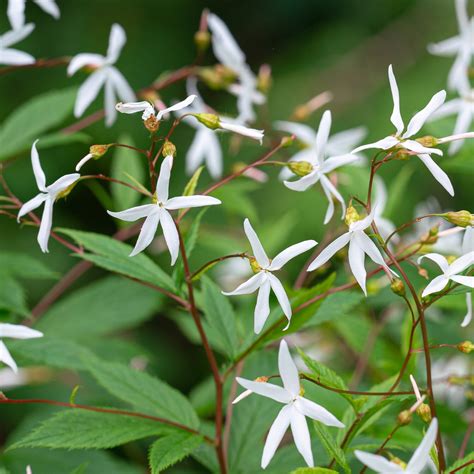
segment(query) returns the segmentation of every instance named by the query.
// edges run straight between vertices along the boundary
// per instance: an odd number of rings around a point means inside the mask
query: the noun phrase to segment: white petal
[[[146,205],[138,206],[130,208],[126,210],[118,212],[107,211],[107,213],[113,217],[123,220],[123,221],[132,222],[142,218],[146,217],[155,211],[158,211],[158,206],[155,204],[148,204]]]
[[[427,285],[422,294],[422,298],[430,294],[438,292],[444,289],[450,280],[445,276],[441,275],[436,277]]]
[[[294,397],[298,396],[300,391],[300,386],[299,375],[298,370],[292,358],[287,344],[285,340],[280,341],[278,364],[279,366],[279,372],[285,389]]]
[[[467,0],[456,0],[455,3],[456,15],[460,32],[463,33],[469,28],[469,19],[467,9]]]
[[[333,134],[328,140],[326,147],[326,152],[328,156],[333,156],[346,154],[350,152],[358,143],[360,143],[367,134],[367,129],[364,127],[358,127]]]
[[[273,457],[289,425],[294,412],[294,411],[291,405],[285,405],[277,416],[272,425],[267,436],[263,452],[261,464],[262,469],[266,468]]]
[[[333,156],[325,160],[321,168],[321,172],[326,174],[341,166],[347,165],[359,160],[359,156],[352,154],[348,153],[346,154],[337,156]]]
[[[241,125],[233,123],[220,121],[219,128],[232,132],[257,140],[261,145],[264,135],[264,130],[260,130],[251,128]]]
[[[324,424],[328,426],[333,426],[339,428],[343,428],[345,425],[341,422],[338,419],[322,406],[300,396],[295,403],[295,407],[305,416],[309,417]]]
[[[302,192],[307,190],[311,186],[318,182],[321,176],[320,170],[316,169],[309,173],[308,175],[304,176],[299,179],[295,181],[284,181],[284,185],[288,188],[292,190]]]
[[[404,472],[403,468],[400,466],[387,460],[387,459],[382,456],[364,452],[359,450],[355,450],[354,453],[357,458],[364,464],[371,469],[377,473],[382,474],[403,474]]]
[[[376,215],[381,216],[386,206],[387,202],[387,190],[385,184],[383,180],[379,175],[375,175],[374,180],[374,185],[375,197],[373,200],[373,205],[377,207]]]
[[[364,264],[364,259],[365,255],[364,252],[354,237],[350,240],[348,256],[350,268],[356,280],[366,296],[367,296],[366,283],[366,272]]]
[[[409,378],[413,388],[417,401],[423,400],[417,384],[413,376],[410,374]]]
[[[173,156],[166,156],[161,164],[159,176],[157,181],[156,194],[160,202],[167,202],[169,195],[169,183],[170,179],[171,169],[173,165]]]
[[[35,63],[35,58],[31,55],[27,53],[14,49],[0,49],[0,64],[9,65],[22,65],[31,64]]]
[[[36,209],[47,199],[48,199],[48,195],[46,194],[40,193],[30,200],[23,204],[23,205],[20,209],[18,214],[17,221],[19,222],[20,218],[23,216]]]
[[[257,335],[261,332],[270,312],[269,300],[270,292],[270,281],[266,278],[261,285],[258,290],[256,304],[254,312],[254,331]]]
[[[326,225],[332,218],[334,214],[334,211],[335,207],[331,192],[330,191],[326,184],[322,179],[321,183],[323,191],[328,201],[328,205],[324,219],[323,224]],[[343,215],[344,217],[345,209],[345,203],[343,203]]]
[[[329,259],[341,249],[349,242],[351,237],[349,232],[339,237],[326,247],[310,265],[308,268],[308,271],[312,271],[318,268],[328,261]]]
[[[176,197],[169,199],[166,203],[165,208],[169,210],[173,210],[190,208],[208,206],[213,205],[217,205],[221,204],[221,200],[210,196],[194,195],[192,196],[182,196]]]
[[[150,102],[146,101],[141,101],[137,102],[129,102],[125,103],[121,102],[117,103],[115,107],[118,112],[128,114],[132,114],[140,112],[146,112],[148,116],[154,113],[154,107]]]
[[[35,140],[32,146],[31,151],[31,159],[33,171],[37,185],[38,189],[43,192],[47,191],[46,190],[46,178],[39,159],[39,155],[37,150],[36,145],[39,140]]]
[[[80,117],[97,96],[101,88],[104,84],[107,78],[106,71],[102,69],[99,69],[91,74],[86,80],[79,88],[75,104],[74,110],[74,114],[76,117]]]
[[[115,105],[117,101],[115,93],[115,88],[113,80],[110,74],[109,74],[111,70],[107,69],[107,77],[105,82],[104,95],[105,124],[108,128],[115,122],[117,115],[117,111]]]
[[[23,325],[4,323],[0,323],[0,338],[28,339],[42,337],[43,333],[39,331]]]
[[[462,134],[468,132],[470,128],[472,122],[474,118],[474,109],[472,112],[469,107],[464,107],[460,112],[457,118],[454,130],[453,131],[453,135]],[[449,154],[453,155],[459,151],[463,144],[465,140],[456,140],[451,143],[448,150]]]
[[[223,165],[222,161],[222,152],[220,144],[216,134],[213,133],[213,131],[206,129],[201,130],[206,134],[206,163],[209,173],[213,179],[217,179],[221,177]]]
[[[252,248],[253,253],[259,265],[264,268],[268,267],[270,263],[269,259],[261,243],[248,218],[244,219],[244,230],[247,237]]]
[[[443,187],[451,196],[454,196],[454,189],[449,177],[437,164],[428,154],[424,154],[417,155],[423,163],[428,169],[433,176]]]
[[[429,253],[419,257],[417,261],[419,263],[425,258],[426,258],[434,262],[439,266],[443,273],[447,273],[449,269],[449,264],[445,257],[442,255],[435,253]]]
[[[18,367],[4,343],[0,339],[0,362],[2,362],[11,368],[15,373],[18,371]]]
[[[387,271],[391,271],[394,275],[398,276],[391,268],[387,266],[382,255],[380,251],[373,241],[362,231],[354,233],[354,238],[361,249],[368,255],[371,260],[379,265],[383,266]]]
[[[422,110],[415,114],[408,124],[407,129],[403,136],[403,138],[411,137],[420,131],[424,124],[431,114],[443,104],[446,98],[446,91],[442,90],[437,93],[433,96],[429,102]]]
[[[124,29],[118,24],[113,24],[111,30],[109,37],[109,42],[107,54],[106,58],[109,64],[114,64],[117,60],[120,54],[122,49],[126,42],[126,35]]]
[[[29,23],[24,25],[17,29],[15,28],[0,36],[0,41],[2,45],[2,48],[6,48],[21,41],[31,34],[35,27],[34,23]]]
[[[321,177],[321,184],[326,195],[330,203],[329,208],[327,212],[325,217],[324,224],[328,223],[332,216],[333,215],[329,211],[331,207],[332,201],[331,195],[335,197],[341,205],[341,218],[343,218],[346,212],[346,208],[344,200],[342,196],[328,178],[324,174]]]
[[[404,131],[404,125],[400,110],[400,100],[398,87],[396,79],[394,75],[392,65],[389,65],[388,74],[392,96],[393,102],[393,110],[390,119],[392,123],[396,128],[398,136]]]
[[[305,417],[296,410],[294,410],[291,419],[290,423],[294,441],[297,448],[300,453],[309,467],[313,467],[314,465],[313,456],[311,448],[311,441],[309,432],[307,424]]]
[[[270,383],[253,381],[238,377],[237,376],[236,380],[241,386],[257,394],[271,399],[281,403],[287,403],[291,400],[291,396],[289,392],[283,388],[279,386]]]
[[[467,312],[461,324],[462,328],[468,326],[472,319],[473,308],[472,301],[472,293],[466,293],[466,300]]]
[[[206,155],[208,151],[208,134],[204,132],[207,130],[203,128],[199,128],[196,132],[193,140],[191,144],[188,149],[186,156],[186,173],[189,175],[193,174],[200,165],[204,162]]]
[[[474,251],[471,251],[458,258],[452,263],[449,266],[449,274],[452,275],[458,274],[462,272],[470,266],[474,264]]]
[[[67,189],[82,176],[78,173],[73,173],[71,174],[65,175],[61,177],[54,182],[49,186],[47,187],[47,191],[52,198],[56,198],[57,194]]]
[[[455,36],[437,43],[433,43],[428,45],[428,51],[432,54],[442,56],[454,56],[459,50],[462,44],[462,40],[461,40],[460,36]]]
[[[136,96],[133,90],[126,80],[122,73],[118,71],[115,67],[108,67],[109,79],[112,83],[115,90],[116,94],[120,100],[127,102],[132,102],[136,100]],[[148,109],[146,116],[147,119],[150,113]]]
[[[43,213],[37,238],[39,244],[41,249],[44,253],[48,253],[48,243],[50,235],[52,225],[53,205],[53,201],[49,196],[45,201]]]
[[[474,250],[474,226],[470,226],[465,229],[465,230],[462,243],[462,252],[463,254],[467,254],[469,252],[473,252]]]
[[[270,273],[269,272],[268,276],[273,291],[276,296],[279,303],[283,311],[289,322],[292,314],[291,307],[288,297],[284,288],[280,281],[277,277]]]
[[[323,114],[318,130],[316,140],[316,153],[318,161],[322,165],[324,157],[326,144],[329,136],[331,125],[332,120],[330,111],[326,110]]]
[[[89,153],[81,159],[76,165],[75,170],[78,171],[89,161],[94,158],[94,155],[90,153]]]
[[[422,153],[425,154],[436,154],[440,156],[444,155],[443,154],[442,150],[441,150],[437,148],[431,148],[423,146],[423,145],[415,140],[411,140],[407,139],[408,140],[405,140],[400,143],[400,147],[402,147],[406,149],[414,152],[418,154]]]
[[[274,125],[275,129],[287,132],[295,135],[298,140],[309,146],[314,146],[316,139],[316,135],[312,128],[307,125],[299,123],[286,121],[277,121]]]
[[[352,223],[349,227],[350,231],[353,232],[365,230],[367,228],[371,225],[374,219],[377,212],[376,206],[372,206],[372,208],[371,212],[367,216],[360,220]]]
[[[176,261],[179,254],[179,249],[180,245],[179,236],[176,226],[175,222],[171,216],[166,210],[162,209],[160,214],[161,224],[163,231],[164,237],[170,253],[171,259],[171,265],[174,265]]]
[[[129,256],[132,257],[143,251],[147,247],[148,247],[153,240],[155,236],[158,226],[161,217],[160,212],[155,210],[155,212],[148,214],[143,224],[141,229],[135,246]]]
[[[71,61],[69,62],[67,70],[67,74],[70,76],[74,75],[78,70],[86,66],[92,66],[99,67],[103,66],[104,62],[104,58],[102,55],[91,53],[82,53],[73,57]]]
[[[451,277],[451,280],[455,281],[455,282],[468,287],[472,289],[474,289],[474,276],[455,275]]]
[[[435,111],[431,114],[428,120],[429,121],[437,120],[443,118],[459,113],[463,106],[464,102],[462,98],[457,98],[446,102],[443,104]]]
[[[44,11],[55,18],[55,19],[59,19],[60,17],[60,11],[57,5],[54,0],[34,0],[35,3]]]
[[[308,240],[295,244],[289,247],[278,254],[272,261],[269,267],[269,270],[273,271],[281,269],[288,261],[303,253],[317,245],[317,242],[313,240]]]
[[[223,292],[224,295],[232,296],[239,295],[243,295],[250,294],[256,291],[263,283],[267,278],[264,272],[259,272],[251,277],[251,278],[240,285],[234,290],[230,292]]]
[[[20,29],[24,25],[25,19],[25,15],[24,13],[26,0],[8,0],[7,15],[13,29],[16,30]]]
[[[422,441],[418,447],[410,460],[407,465],[407,470],[411,472],[421,472],[426,465],[429,459],[430,455],[430,451],[434,444],[436,439],[438,427],[438,423],[436,418],[433,419]]]
[[[399,143],[398,139],[392,136],[389,136],[375,142],[360,146],[351,151],[352,154],[356,154],[361,151],[368,149],[379,149],[386,150],[395,146]]]
[[[192,102],[196,99],[197,95],[191,95],[186,98],[186,99],[175,104],[174,105],[159,111],[157,117],[158,120],[161,120],[163,116],[164,115],[170,112],[177,111],[187,107],[192,104]]]

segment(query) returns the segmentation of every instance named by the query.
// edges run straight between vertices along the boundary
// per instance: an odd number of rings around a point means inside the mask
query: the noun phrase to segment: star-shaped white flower
[[[437,419],[434,417],[423,439],[407,464],[405,468],[393,462],[389,461],[383,456],[373,454],[358,450],[354,451],[355,456],[365,465],[377,473],[382,474],[420,474],[430,462],[430,452],[436,440],[438,425]]]
[[[430,44],[427,49],[431,54],[450,57],[457,56],[452,66],[448,78],[448,86],[452,91],[458,87],[460,82],[463,82],[468,74],[468,69],[474,54],[474,16],[469,20],[467,9],[467,0],[455,0],[455,7],[459,30],[459,34],[455,36],[435,44]]]
[[[15,372],[19,371],[16,363],[12,357],[9,351],[2,340],[4,338],[24,339],[37,338],[44,336],[41,332],[22,325],[11,324],[5,323],[0,323],[0,362],[2,362],[11,368]]]
[[[420,263],[423,258],[427,258],[433,261],[439,266],[443,273],[433,279],[423,291],[422,297],[441,291],[446,287],[450,280],[470,288],[474,288],[474,276],[469,276],[461,275],[467,268],[474,264],[474,251],[471,251],[466,254],[458,258],[453,263],[449,264],[446,258],[440,254],[434,253],[429,253],[420,257],[417,262]]]
[[[283,387],[268,383],[252,381],[237,377],[237,382],[246,389],[281,403],[285,404],[274,421],[267,436],[263,452],[261,464],[262,468],[266,468],[274,455],[287,429],[291,427],[294,441],[298,450],[303,457],[308,466],[313,467],[314,465],[310,436],[306,420],[306,416],[329,426],[341,428],[346,426],[327,410],[321,406],[307,399],[300,395],[300,384],[298,370],[291,356],[286,342],[282,340],[280,344],[278,364],[280,375],[283,383]]]
[[[233,70],[238,75],[239,83],[231,85],[228,89],[229,92],[237,96],[237,106],[239,114],[236,120],[242,124],[246,124],[255,120],[255,113],[253,109],[253,104],[262,105],[266,100],[265,96],[257,90],[257,79],[246,62],[245,54],[241,50],[236,41],[223,21],[213,13],[209,13],[207,20],[209,28],[212,34],[212,44],[214,54],[220,63]]]
[[[270,312],[269,298],[272,289],[285,315],[288,319],[288,324],[290,323],[292,312],[290,302],[281,282],[272,272],[279,270],[290,260],[315,246],[317,242],[313,240],[307,240],[291,246],[279,253],[274,259],[270,260],[267,255],[257,235],[251,225],[248,219],[244,220],[244,229],[253,251],[255,259],[255,264],[251,266],[255,268],[256,274],[239,286],[232,292],[222,292],[226,295],[244,295],[253,293],[258,290],[257,302],[254,313],[254,330],[256,334],[260,333]]]
[[[365,229],[370,227],[375,217],[375,208],[373,208],[371,213],[361,220],[355,221],[349,225],[349,231],[336,239],[324,249],[308,267],[308,271],[313,271],[321,266],[346,245],[349,244],[349,265],[353,274],[362,290],[367,296],[366,284],[365,255],[367,254],[370,259],[387,270],[396,275],[386,264],[378,248],[365,232]]]
[[[80,69],[86,66],[90,66],[95,69],[79,89],[75,104],[74,113],[76,117],[80,117],[97,96],[103,85],[105,89],[105,101],[104,105],[106,118],[105,122],[107,126],[111,126],[116,118],[116,112],[115,105],[117,101],[117,95],[122,101],[129,102],[136,100],[135,94],[124,77],[114,65],[117,61],[124,45],[126,41],[126,36],[125,32],[121,26],[117,24],[113,24],[110,32],[108,50],[106,56],[90,53],[82,53],[75,56],[69,64],[67,72],[69,76],[73,75]]]
[[[159,175],[153,204],[148,204],[135,207],[119,212],[115,212],[107,211],[110,216],[129,222],[135,221],[142,218],[146,218],[144,222],[135,246],[130,256],[135,256],[149,246],[153,240],[159,224],[161,224],[165,241],[171,256],[171,265],[175,265],[179,252],[179,235],[174,221],[169,211],[197,207],[221,204],[221,201],[213,197],[197,195],[191,196],[182,196],[169,198],[169,184],[171,171],[173,160],[173,156],[167,156],[162,162]]]
[[[25,25],[25,8],[26,0],[9,0],[8,3],[7,13],[8,17],[13,29],[17,30],[21,28]],[[41,9],[56,19],[59,19],[60,15],[60,11],[57,5],[54,0],[33,0]]]
[[[20,65],[31,64],[35,62],[35,58],[29,54],[9,47],[26,38],[35,28],[34,24],[30,23],[18,29],[10,31],[0,36],[0,64],[11,65]]]
[[[53,212],[53,206],[57,197],[81,177],[79,173],[68,174],[60,178],[50,185],[46,187],[46,179],[39,160],[39,155],[36,146],[38,139],[32,144],[31,155],[32,167],[36,182],[40,193],[30,200],[23,204],[18,214],[18,221],[23,216],[36,209],[44,203],[44,208],[38,235],[37,240],[41,249],[44,253],[48,252],[48,243],[51,231]]]
[[[386,150],[394,148],[405,149],[410,151],[416,154],[438,182],[444,187],[449,194],[454,195],[454,190],[450,180],[446,173],[437,165],[430,155],[432,153],[442,156],[443,152],[439,149],[426,147],[417,141],[411,138],[419,132],[430,115],[444,103],[447,93],[443,90],[435,94],[424,108],[413,116],[405,130],[405,126],[400,111],[400,102],[398,86],[393,71],[391,64],[388,69],[388,74],[394,106],[390,120],[396,128],[396,134],[384,138],[376,142],[360,146],[353,150],[353,153],[372,148]]]
[[[326,175],[341,166],[352,163],[358,159],[357,155],[349,153],[345,153],[327,158],[328,154],[328,139],[331,126],[331,115],[330,111],[325,111],[322,117],[316,137],[312,146],[309,152],[304,151],[299,153],[304,153],[304,158],[300,155],[292,158],[292,161],[307,161],[312,167],[310,172],[296,181],[284,181],[285,186],[294,191],[304,191],[319,181],[326,196],[329,203],[324,220],[324,224],[328,223],[334,214],[334,206],[333,197],[340,202],[343,217],[346,209],[344,199]]]

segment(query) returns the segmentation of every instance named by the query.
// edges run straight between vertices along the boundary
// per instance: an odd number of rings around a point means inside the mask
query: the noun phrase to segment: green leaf
[[[47,131],[59,125],[72,113],[77,89],[75,88],[70,88],[58,91],[52,91],[38,96],[17,108],[4,122],[0,128],[0,142],[2,146],[0,150],[0,161],[8,158],[31,147],[31,143],[37,138],[42,136]]]
[[[137,326],[155,313],[161,299],[161,295],[149,288],[129,280],[114,276],[109,276],[73,292],[52,306],[42,317],[36,328],[48,335],[71,340],[86,340],[91,337],[99,336]]]
[[[97,358],[93,357],[87,360],[88,369],[100,385],[117,398],[129,404],[138,410],[176,422],[180,423],[195,429],[199,428],[199,420],[191,404],[181,393],[164,382],[144,372],[140,372],[125,365],[101,361]]]
[[[130,258],[129,255],[132,251],[132,247],[124,243],[104,235],[88,232],[79,231],[67,229],[57,229],[61,232],[71,237],[78,243],[93,253],[85,253],[78,256],[95,264],[107,270],[156,285],[160,286],[171,291],[175,291],[175,286],[170,276],[165,273],[162,269],[147,256],[142,253]]]
[[[95,412],[77,409],[72,409],[68,411],[59,412],[41,424],[29,434],[12,445],[7,449],[15,449],[25,447],[60,448],[75,449],[106,449],[125,444],[131,441],[153,436],[169,433],[172,429],[154,421],[141,418],[126,416],[115,414]]]
[[[0,279],[2,280],[0,286],[0,309],[9,311],[9,312],[27,317],[31,314],[26,303],[26,295],[21,285],[15,280],[4,274],[0,270]]]
[[[292,474],[337,474],[337,471],[330,469],[319,467],[306,467],[304,468],[300,468],[295,470],[290,473]]]
[[[473,460],[474,462],[474,452],[471,452],[471,453],[461,459],[459,459],[455,462],[447,469],[446,468],[446,473],[450,473],[471,461],[471,464],[470,464],[463,468],[456,471],[456,474],[471,474],[474,465]]]
[[[189,196],[194,195],[200,176],[204,168],[204,166],[200,166],[199,169],[198,167],[189,181],[186,185],[183,192],[183,196]]]
[[[162,437],[153,443],[149,452],[149,464],[152,474],[157,474],[180,461],[189,455],[203,443],[203,437],[188,433],[177,433]]]
[[[258,184],[249,180],[238,180],[229,183],[225,186],[218,189],[213,193],[213,196],[221,200],[224,204],[224,210],[240,217],[247,217],[252,221],[258,220],[257,211],[254,201],[246,194],[250,191],[252,191],[258,188]]]
[[[112,158],[111,177],[125,182],[128,174],[139,182],[143,182],[145,178],[145,174],[142,161],[142,156],[135,151],[124,147],[116,147]],[[121,210],[136,206],[142,196],[137,191],[117,183],[111,183],[111,191],[115,208]],[[134,146],[133,140],[129,134],[124,134],[119,136],[118,143],[128,144]]]
[[[26,254],[15,252],[0,252],[0,271],[7,273],[13,277],[37,279],[56,279],[59,275],[58,273],[51,270],[42,262]]]
[[[351,470],[346,460],[345,455],[343,451],[339,446],[327,427],[323,424],[314,420],[313,425],[316,433],[329,456],[330,459],[334,458],[338,465],[342,467],[345,472],[350,474]]]

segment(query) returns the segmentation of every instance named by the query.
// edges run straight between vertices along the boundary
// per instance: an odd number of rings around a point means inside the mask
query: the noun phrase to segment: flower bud
[[[435,137],[431,136],[428,135],[417,139],[416,141],[423,145],[424,146],[430,148],[436,147],[438,145],[438,141]]]
[[[144,120],[143,123],[146,129],[152,134],[156,133],[158,131],[160,124],[160,122],[154,114],[152,114]]]
[[[429,245],[432,245],[436,243],[438,239],[439,228],[439,224],[429,229],[428,233],[424,234],[421,238],[421,243]]]
[[[285,148],[290,147],[294,142],[294,136],[286,136],[281,139],[281,146]]]
[[[258,263],[255,257],[254,258],[253,256],[248,258],[250,266],[252,270],[255,274],[260,272],[262,269]]]
[[[198,52],[202,53],[206,51],[209,46],[211,40],[211,36],[209,32],[206,30],[200,30],[195,33],[194,38],[194,42],[197,48]]]
[[[200,123],[204,125],[208,128],[214,130],[220,128],[220,121],[218,116],[214,114],[206,113],[194,113],[196,114],[192,114]]]
[[[408,410],[404,410],[398,414],[397,419],[398,423],[403,426],[408,424],[411,423],[412,419],[412,415],[410,411]]]
[[[405,296],[405,286],[402,280],[398,278],[394,278],[391,283],[390,287],[393,293],[399,296]]]
[[[466,227],[474,225],[474,215],[469,212],[470,211],[464,210],[454,212],[449,212],[441,215],[444,219],[453,224],[462,227]]]
[[[216,90],[224,89],[234,82],[236,78],[236,73],[231,69],[225,66],[219,64],[214,67],[205,67],[199,68],[198,73],[199,78],[210,88]]]
[[[176,147],[171,141],[167,140],[166,140],[163,146],[162,152],[162,156],[165,157],[170,156],[175,157],[176,155]]]
[[[417,415],[426,423],[430,423],[432,419],[431,410],[429,405],[425,403],[421,403],[416,410]]]
[[[471,341],[467,341],[467,340],[462,342],[457,345],[457,349],[461,352],[468,354],[472,351],[474,350],[474,345]]]
[[[347,207],[347,208],[345,216],[345,222],[347,226],[349,226],[355,222],[359,221],[360,220],[360,216],[355,208],[351,205]]]
[[[105,154],[108,150],[110,148],[110,144],[105,144],[107,145],[92,145],[89,150],[90,153],[94,159],[98,159],[105,155]]]
[[[302,177],[307,175],[313,171],[313,165],[310,163],[306,161],[290,161],[287,165],[292,172],[297,175]]]
[[[268,94],[272,84],[272,80],[271,69],[270,65],[264,64],[260,67],[257,79],[257,89],[264,94]]]
[[[411,155],[408,153],[403,149],[401,149],[394,154],[393,157],[394,160],[402,161],[406,161],[410,159]]]

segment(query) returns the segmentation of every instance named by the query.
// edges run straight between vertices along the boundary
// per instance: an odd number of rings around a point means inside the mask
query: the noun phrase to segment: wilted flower
[[[35,58],[29,54],[9,47],[19,42],[26,38],[31,33],[35,27],[33,23],[30,23],[18,29],[10,31],[0,36],[0,64],[11,65],[20,65],[31,64],[35,62]]]
[[[173,160],[173,156],[167,156],[162,162],[159,175],[153,204],[148,204],[135,207],[119,212],[115,212],[107,211],[109,215],[128,222],[132,222],[142,218],[146,218],[144,222],[135,246],[130,256],[135,256],[149,246],[154,238],[159,224],[161,224],[165,241],[171,256],[171,265],[174,265],[179,253],[179,236],[175,222],[168,211],[189,208],[221,204],[221,201],[213,197],[197,195],[191,196],[182,196],[169,198],[169,184],[171,171]]]
[[[115,105],[117,101],[116,95],[123,101],[130,102],[136,100],[135,94],[124,77],[117,69],[114,65],[118,59],[126,40],[125,32],[121,26],[117,24],[113,24],[110,33],[108,50],[106,56],[90,53],[82,53],[75,56],[69,64],[67,72],[69,76],[73,75],[80,69],[86,66],[92,67],[94,70],[79,89],[75,104],[74,113],[76,117],[80,117],[97,96],[103,85],[105,88],[105,101],[104,105],[106,118],[105,121],[107,126],[111,126],[116,118],[116,112]]]
[[[300,384],[298,370],[291,356],[286,342],[282,340],[280,344],[278,363],[280,375],[283,383],[283,387],[268,383],[253,381],[237,377],[237,382],[246,389],[263,396],[284,404],[269,430],[266,440],[262,457],[261,465],[263,469],[267,467],[274,455],[287,429],[291,427],[294,441],[299,452],[310,467],[314,466],[313,456],[311,448],[311,441],[306,419],[308,417],[329,426],[341,428],[346,426],[327,410],[320,405],[309,400],[300,395]]]
[[[49,186],[46,186],[46,179],[39,160],[39,155],[36,148],[37,140],[32,144],[31,157],[33,171],[38,189],[40,193],[30,200],[23,204],[18,214],[18,221],[23,216],[34,210],[44,203],[44,208],[38,235],[37,239],[41,249],[44,253],[48,252],[48,243],[52,226],[53,208],[54,203],[59,196],[63,193],[80,178],[80,174],[76,173],[66,175],[60,178]]]
[[[252,266],[256,274],[231,292],[222,292],[226,295],[240,295],[251,294],[258,290],[257,302],[254,313],[254,330],[256,334],[260,333],[270,312],[269,302],[270,290],[273,290],[282,309],[289,322],[292,314],[291,307],[288,297],[280,281],[272,272],[279,270],[290,260],[313,247],[317,244],[314,240],[307,240],[291,246],[279,253],[274,259],[270,260],[267,255],[257,235],[251,225],[248,219],[244,220],[244,229],[253,251],[255,259]]]
[[[7,13],[8,17],[13,29],[17,30],[21,28],[25,25],[25,8],[26,0],[8,0],[8,4]],[[60,15],[60,12],[55,0],[33,0],[41,9],[56,19],[59,19]]]

